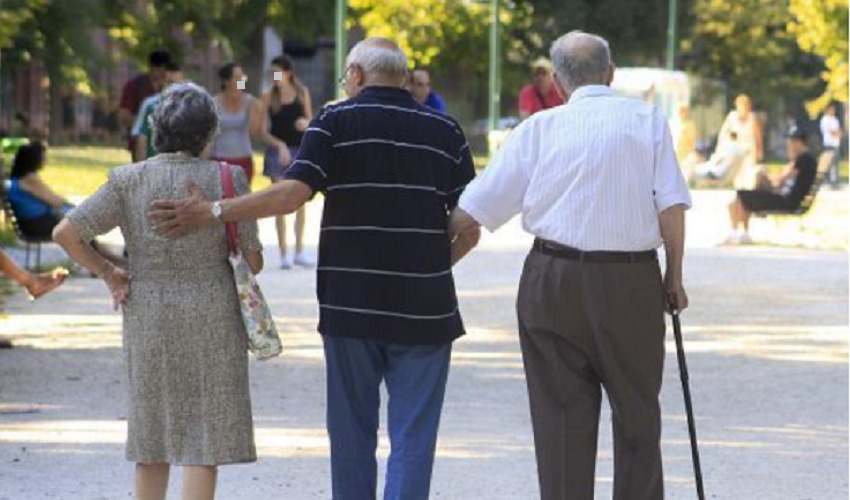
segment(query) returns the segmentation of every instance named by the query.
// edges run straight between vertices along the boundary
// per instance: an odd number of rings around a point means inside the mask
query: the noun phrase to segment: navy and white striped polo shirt
[[[317,289],[320,311],[319,331],[326,335],[384,340],[402,344],[436,344],[449,342],[464,334],[450,263],[450,243],[447,233],[448,217],[463,190],[475,175],[471,153],[463,132],[455,120],[418,104],[406,90],[390,87],[367,87],[352,99],[323,108],[307,129],[297,157],[286,173],[286,178],[301,181],[326,195],[320,238]]]

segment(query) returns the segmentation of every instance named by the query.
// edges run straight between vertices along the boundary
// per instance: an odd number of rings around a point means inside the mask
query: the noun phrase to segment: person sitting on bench
[[[20,146],[14,158],[7,188],[7,195],[20,230],[26,237],[51,242],[53,230],[73,205],[57,194],[40,178],[39,173],[46,163],[46,147],[39,140]],[[92,246],[107,259],[118,265],[126,264],[126,259],[108,252],[102,245],[92,242]]]
[[[62,218],[62,214],[70,209],[72,205],[53,191],[40,177],[38,173],[43,167],[46,159],[46,149],[42,143],[34,142],[29,144],[24,144],[19,147],[13,161],[8,189],[8,197],[21,231],[29,237],[50,239],[54,228]]]
[[[731,232],[724,244],[747,244],[753,242],[748,233],[750,215],[754,212],[794,212],[800,205],[813,186],[817,173],[817,161],[808,149],[806,132],[798,128],[793,130],[787,135],[786,144],[788,155],[792,160],[784,169],[779,178],[771,179],[765,171],[759,171],[756,190],[739,190],[736,197],[729,205]]]

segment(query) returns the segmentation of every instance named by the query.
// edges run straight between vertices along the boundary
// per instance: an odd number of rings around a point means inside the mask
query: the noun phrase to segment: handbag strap
[[[223,190],[223,199],[235,198],[235,193],[232,172],[229,164],[222,161],[219,164],[220,174]],[[237,233],[236,222],[226,222],[225,225],[227,236],[228,247],[231,254],[238,254]]]

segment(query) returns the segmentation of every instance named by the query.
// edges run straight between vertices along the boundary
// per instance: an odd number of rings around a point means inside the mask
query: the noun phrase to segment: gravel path
[[[839,499],[848,497],[848,253],[759,247],[717,249],[711,245],[722,231],[716,210],[700,209],[691,213],[686,272],[693,307],[683,317],[707,492],[711,499]],[[122,458],[125,430],[120,342],[120,317],[110,312],[104,284],[94,279],[74,278],[59,292],[32,304],[14,296],[4,306],[9,317],[0,320],[0,335],[14,338],[17,348],[0,352],[0,500],[56,498],[89,500],[130,498],[133,467]],[[513,308],[521,264],[530,241],[515,221],[495,235],[486,235],[480,249],[457,267],[457,282],[469,334],[455,345],[432,491],[432,498],[505,500],[537,498],[537,486],[527,401]],[[314,273],[307,270],[273,270],[275,250],[269,245],[266,254],[270,268],[259,277],[284,334],[286,356],[266,363],[252,363],[252,387],[260,462],[256,465],[224,467],[220,473],[221,499],[326,499],[330,497],[324,414],[324,377],[320,340],[315,331]],[[671,333],[662,398],[664,426],[663,448],[668,499],[695,499],[684,412]],[[600,438],[597,498],[610,498],[612,479],[611,437],[606,408]],[[311,207],[308,241],[316,242],[320,207]],[[697,206],[716,206],[720,192],[699,193]],[[273,224],[263,221],[263,240],[273,245]],[[380,454],[386,457],[387,440],[381,440]],[[172,489],[175,493],[180,474],[174,474]]]

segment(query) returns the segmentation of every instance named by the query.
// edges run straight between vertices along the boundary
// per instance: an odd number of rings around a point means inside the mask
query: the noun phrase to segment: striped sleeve
[[[330,165],[334,141],[327,113],[321,112],[310,124],[304,135],[298,154],[292,161],[285,175],[285,179],[297,180],[307,184],[311,189],[314,195],[318,192],[323,192],[327,189]]]
[[[458,165],[452,169],[450,184],[446,199],[447,209],[451,212],[458,204],[458,202],[466,187],[476,176],[474,163],[470,147],[465,136],[461,130],[459,137],[459,148],[458,157],[460,161]]]

